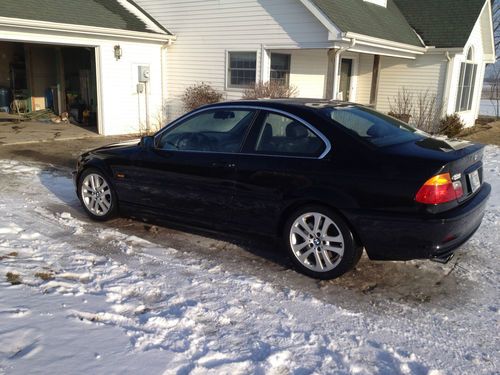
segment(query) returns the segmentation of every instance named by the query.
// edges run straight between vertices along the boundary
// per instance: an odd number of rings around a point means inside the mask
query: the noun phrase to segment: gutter
[[[176,36],[169,34],[163,34],[133,31],[107,28],[90,26],[59,23],[43,21],[39,21],[15,18],[4,17],[0,17],[0,27],[12,27],[38,31],[47,31],[52,32],[56,31],[74,34],[89,35],[105,37],[123,38],[140,40],[144,41],[163,42],[176,39]]]
[[[413,46],[408,44],[390,41],[388,40],[372,37],[365,35],[351,32],[347,32],[342,34],[345,38],[351,39],[356,39],[358,44],[363,44],[381,48],[384,48],[404,52],[416,54],[423,54],[427,52],[428,48],[424,47]]]

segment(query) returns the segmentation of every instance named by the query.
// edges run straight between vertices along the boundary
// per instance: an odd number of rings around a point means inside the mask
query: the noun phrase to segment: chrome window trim
[[[237,152],[233,153],[210,151],[182,150],[167,150],[170,152],[181,152],[217,154],[240,155],[265,156],[272,157],[289,158],[312,159],[321,160],[331,151],[332,147],[330,142],[326,136],[312,125],[299,117],[286,111],[272,108],[247,105],[238,105],[232,104],[228,105],[215,106],[207,108],[203,108],[187,114],[179,118],[163,128],[154,137],[154,145],[155,149],[158,141],[164,132],[177,125],[181,122],[201,113],[221,109],[231,109],[235,110],[242,109],[248,109],[271,112],[283,115],[291,118],[307,127],[312,132],[322,140],[325,146],[325,150],[318,157],[312,156],[280,155],[256,153],[249,153]]]

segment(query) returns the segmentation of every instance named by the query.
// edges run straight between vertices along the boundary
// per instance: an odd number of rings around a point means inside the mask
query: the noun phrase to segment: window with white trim
[[[271,82],[275,82],[281,85],[289,87],[291,55],[287,54],[273,53],[271,55],[271,65],[270,78]]]
[[[467,60],[461,64],[458,90],[456,106],[456,111],[459,112],[467,111],[472,109],[472,104],[474,95],[477,72],[478,65],[473,62],[474,59],[472,47],[470,47],[467,56]]]
[[[256,52],[228,52],[228,87],[243,88],[247,88],[255,85],[256,81],[256,76],[257,56]]]

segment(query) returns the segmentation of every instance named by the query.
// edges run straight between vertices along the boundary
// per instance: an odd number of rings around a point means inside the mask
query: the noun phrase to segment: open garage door
[[[98,102],[96,66],[96,52],[94,47],[80,47],[0,41],[0,111],[2,116],[10,115],[19,116],[33,124],[40,123],[40,127],[45,123],[66,123],[70,126],[80,127],[81,129],[98,133]]]

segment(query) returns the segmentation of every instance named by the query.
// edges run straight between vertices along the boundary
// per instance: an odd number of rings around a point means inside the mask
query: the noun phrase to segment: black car
[[[437,139],[393,118],[357,104],[315,100],[265,100],[227,102],[206,106],[185,115],[165,127],[152,137],[144,137],[139,141],[112,145],[87,152],[79,158],[75,175],[78,196],[85,210],[95,220],[106,220],[120,213],[136,216],[150,216],[223,231],[234,230],[281,237],[293,263],[302,273],[322,279],[338,277],[356,265],[364,248],[371,260],[395,260],[428,259],[446,262],[457,248],[469,239],[480,226],[491,187],[483,181],[483,146],[470,143]]]

